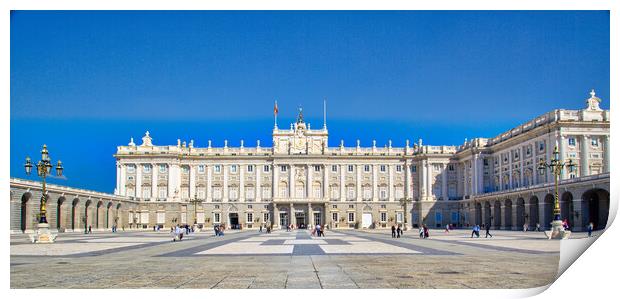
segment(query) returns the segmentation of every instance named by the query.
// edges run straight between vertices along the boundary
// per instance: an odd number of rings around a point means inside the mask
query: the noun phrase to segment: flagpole
[[[324,116],[324,127],[322,128],[326,129],[327,128],[326,125],[326,98],[324,98],[324,108],[323,106],[324,114],[323,112]]]
[[[279,128],[277,126],[277,115],[278,113],[277,100],[275,101],[274,116],[274,129],[275,129]]]

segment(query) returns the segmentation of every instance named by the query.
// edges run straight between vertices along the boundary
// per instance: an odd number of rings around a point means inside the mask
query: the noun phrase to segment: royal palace
[[[342,140],[337,147],[330,146],[327,125],[315,129],[305,122],[301,109],[296,121],[287,128],[273,127],[271,147],[262,147],[259,141],[249,147],[242,140],[239,147],[230,147],[226,140],[223,147],[194,147],[194,142],[177,141],[177,145],[155,145],[155,141],[147,131],[138,145],[131,140],[128,145],[118,146],[116,153],[116,187],[114,195],[48,184],[48,219],[50,226],[62,231],[77,231],[90,225],[93,229],[106,230],[115,225],[126,229],[151,228],[156,225],[168,227],[178,224],[195,224],[201,227],[223,225],[228,228],[255,229],[267,223],[278,229],[291,224],[299,228],[320,223],[331,229],[379,229],[397,225],[443,227],[447,224],[463,227],[479,224],[489,224],[496,229],[522,229],[524,225],[549,227],[553,217],[554,173],[538,169],[540,160],[551,161],[557,148],[560,159],[573,162],[577,167],[560,173],[559,194],[562,217],[570,223],[573,230],[583,230],[592,221],[597,229],[604,228],[608,219],[610,182],[610,112],[599,107],[601,101],[592,90],[583,110],[553,110],[492,138],[476,138],[455,146],[435,146],[423,144],[422,139],[412,144],[407,140],[404,147],[393,147],[391,141],[381,146],[361,147],[359,139],[354,147],[346,147]],[[38,182],[11,178],[11,232],[31,232],[35,227],[41,189]]]

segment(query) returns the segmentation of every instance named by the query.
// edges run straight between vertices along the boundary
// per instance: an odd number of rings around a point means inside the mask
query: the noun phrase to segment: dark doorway
[[[230,213],[229,216],[230,221],[230,225],[231,229],[239,229],[239,222],[238,213]]]

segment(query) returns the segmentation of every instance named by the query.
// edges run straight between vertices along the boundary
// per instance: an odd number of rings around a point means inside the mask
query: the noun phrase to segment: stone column
[[[288,166],[289,170],[289,198],[294,198],[296,197],[295,190],[294,171],[294,166],[293,164],[289,164]]]
[[[275,164],[275,161],[272,165],[272,200],[274,200],[280,196],[278,194],[279,190],[279,173],[280,169],[278,169],[278,165]]]
[[[211,165],[205,165],[207,174],[206,198],[207,203],[212,201],[212,170],[213,166]]]
[[[503,190],[503,167],[501,162],[501,157],[500,155],[499,168],[499,188],[496,190]]]
[[[583,135],[582,138],[580,161],[581,170],[580,177],[589,175],[589,140],[590,140],[588,135]],[[564,171],[569,171],[566,169],[564,169]]]
[[[514,188],[513,183],[513,173],[512,162],[509,162],[508,166],[509,178],[509,185],[508,183],[509,190]],[[511,158],[510,156],[509,161],[511,161],[512,156]]]
[[[442,196],[444,200],[448,200],[449,199],[448,195],[447,176],[447,164],[442,164]]]
[[[290,223],[293,224],[294,228],[297,225],[296,220],[294,207],[293,203],[290,203],[290,208],[289,215]]]
[[[533,144],[532,145],[532,170],[532,183],[533,185],[537,185],[538,183],[538,169],[537,169],[539,161],[538,161],[535,153],[537,152],[537,148],[535,143]]]
[[[196,192],[196,167],[193,165],[189,165],[189,197],[190,199],[194,199]]]
[[[522,149],[524,148],[520,147],[519,146],[518,152],[519,150],[520,166],[520,177],[519,186],[522,187],[524,186],[524,154]]]
[[[228,183],[228,176],[229,166],[227,165],[222,165],[223,175],[223,202],[228,202],[228,188],[229,190]]]
[[[339,165],[340,171],[340,201],[344,201],[346,200],[345,187],[345,165]]]
[[[512,226],[512,230],[522,230],[522,227],[519,227],[518,223],[517,222],[517,208],[518,204],[516,201],[512,201],[511,208],[512,216],[511,214],[512,220],[511,218]]]
[[[470,174],[472,179],[471,180],[471,194],[474,195],[478,193],[477,187],[478,185],[478,165],[479,155],[475,154],[471,165],[472,165]]]
[[[158,176],[159,170],[156,163],[155,165],[154,163],[152,164],[151,165],[152,179],[151,186],[151,198],[159,198],[158,189]]]
[[[244,164],[239,164],[238,166],[239,180],[239,191],[238,193],[240,202],[244,202],[245,200],[245,169],[243,168],[248,167]]]
[[[329,205],[326,201],[326,203],[324,203],[324,214],[322,219],[323,221],[322,225],[325,224],[327,224],[331,222],[331,216],[329,213]],[[329,226],[330,230],[332,228],[331,225]]]
[[[257,202],[260,202],[262,198],[261,182],[262,176],[261,178],[263,165],[254,165],[255,173],[256,177],[255,192],[255,197]]]
[[[411,173],[410,164],[408,159],[405,159],[404,163],[405,171],[404,195],[406,199],[408,199],[412,198],[410,190],[411,186]]]
[[[117,162],[116,165],[116,185],[115,194],[119,195],[121,190],[121,167],[119,162]]]
[[[312,227],[314,225],[313,220],[313,212],[311,203],[309,201],[308,206],[308,220],[307,225],[308,227]]]
[[[570,230],[575,231],[584,231],[587,227],[588,223],[585,223],[586,215],[585,217],[584,212],[587,213],[589,211],[585,210],[583,205],[586,204],[587,206],[587,202],[584,203],[583,199],[576,197],[578,198],[573,198],[573,203],[572,203],[574,215],[573,216],[573,223],[569,223],[570,229]]]
[[[138,198],[142,198],[142,164],[136,163],[136,167],[135,165],[136,171],[136,178],[135,197]]]
[[[426,162],[426,168],[425,166],[427,173],[426,179],[427,189],[427,195],[429,199],[432,199],[433,193],[432,195],[432,191],[433,173],[432,164],[428,162],[428,159]]]
[[[273,208],[274,214],[274,215],[272,223],[274,228],[275,228],[279,227],[280,223],[280,215],[279,210],[276,203],[274,201],[273,205],[274,209]]]
[[[323,193],[322,195],[324,200],[328,200],[329,196],[329,181],[328,177],[329,173],[328,166],[330,165],[324,164],[323,167],[322,172],[323,170]]]
[[[313,166],[308,164],[307,166],[306,164],[307,177],[306,175],[307,180],[306,187],[306,198],[313,198],[314,196],[314,194],[312,194],[313,171],[314,171]]]
[[[610,171],[610,135],[605,135],[604,147],[604,151],[603,155],[604,159],[603,164],[603,172],[605,172],[609,173]]]
[[[358,200],[359,202],[363,195],[362,196],[361,176],[362,166],[363,165],[357,164],[355,169],[356,173],[356,194],[357,202]]]
[[[125,164],[121,164],[120,169],[121,167],[120,173],[121,171],[120,180],[120,189],[119,191],[122,196],[125,196],[126,194],[126,166]]]
[[[377,171],[378,166],[377,164],[373,164],[372,166],[371,164],[372,170],[372,181],[373,187],[372,185],[373,195],[373,201],[378,201],[378,175]]]
[[[425,161],[424,161],[418,165],[422,167],[418,168],[419,188],[420,200],[424,200],[426,195],[426,178]]]
[[[509,229],[511,229],[506,227],[506,223],[505,221],[507,208],[506,210],[505,206],[505,202],[502,202],[501,198],[500,201],[500,215],[498,215],[500,218],[500,228],[498,228],[502,230]]]
[[[394,165],[389,164],[387,165],[388,169],[388,200],[392,202],[393,200],[394,202]]]

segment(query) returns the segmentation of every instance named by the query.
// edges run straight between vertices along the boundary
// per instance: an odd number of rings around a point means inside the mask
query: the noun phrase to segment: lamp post
[[[197,205],[198,203],[202,203],[203,201],[202,199],[198,199],[197,195],[196,193],[194,199],[188,201],[191,203],[193,203],[194,207],[194,226],[197,226]]]
[[[555,189],[554,196],[554,210],[553,208],[554,219],[551,224],[552,226],[551,231],[544,232],[549,239],[567,239],[570,235],[570,231],[564,229],[561,218],[561,210],[559,200],[559,179],[564,167],[568,167],[569,172],[573,172],[576,166],[570,158],[567,162],[562,160],[559,154],[557,142],[553,153],[553,159],[548,163],[542,158],[540,159],[538,167],[540,175],[544,175],[548,167],[551,170],[554,176]]]
[[[409,198],[403,198],[399,200],[399,202],[403,207],[403,231],[406,231],[407,229],[407,203],[411,203],[413,201]]]
[[[41,160],[37,162],[36,166],[37,170],[37,175],[42,178],[42,194],[40,202],[40,211],[36,234],[31,236],[31,241],[34,243],[53,243],[57,235],[51,234],[49,230],[49,224],[47,223],[46,212],[47,195],[46,184],[46,177],[52,174],[52,165],[48,150],[46,145],[43,145],[43,149],[41,151]],[[26,157],[25,170],[27,175],[30,175],[33,167],[30,157]],[[63,169],[62,162],[59,160],[56,167],[57,176],[62,176]]]

